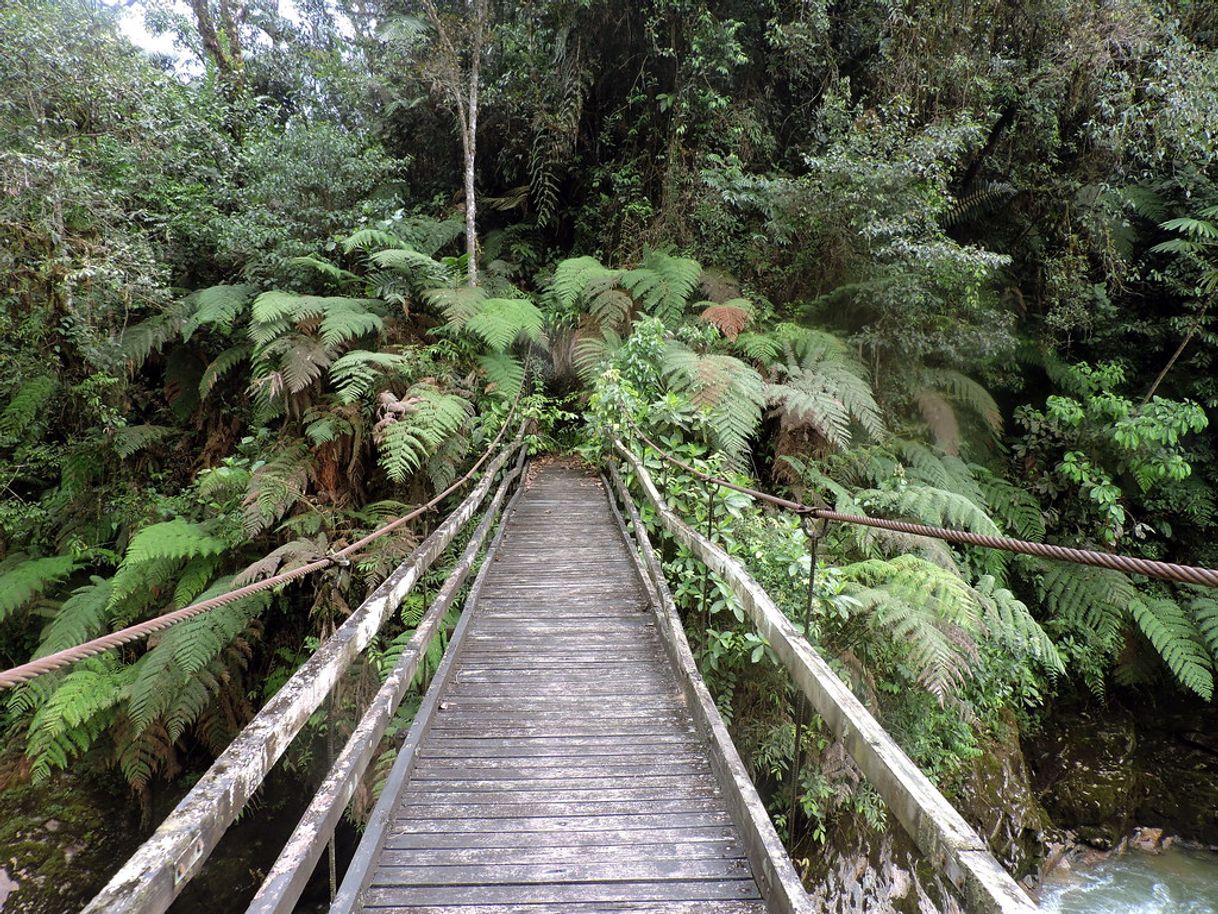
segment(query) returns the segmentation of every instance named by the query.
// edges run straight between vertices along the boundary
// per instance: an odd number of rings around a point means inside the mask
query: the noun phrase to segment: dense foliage
[[[767,2],[335,3],[296,4],[290,18],[271,0],[149,8],[149,25],[176,37],[176,57],[152,58],[120,36],[117,13],[95,0],[12,0],[0,12],[0,393],[0,660],[11,665],[325,554],[450,482],[493,433],[531,365],[535,415],[587,418],[553,432],[591,457],[634,422],[687,458],[839,509],[1216,566],[1214,297],[1218,292],[1218,7],[1192,0]],[[822,544],[811,635],[930,773],[948,783],[987,732],[1032,715],[1053,695],[1163,688],[1213,700],[1218,669],[1218,597],[1129,576],[836,527]],[[224,745],[258,705],[415,541],[417,529],[360,560],[40,680],[7,698],[5,767],[41,779],[70,764],[117,765],[137,792]],[[704,666],[759,776],[780,786],[795,747],[785,685],[722,587],[707,601],[692,559],[669,547],[664,556]],[[717,534],[798,619],[810,566],[799,522],[721,492]],[[877,800],[840,765],[837,779],[809,772],[803,809],[817,827],[843,803],[877,821]],[[681,513],[703,525],[708,502],[695,480],[654,463]]]

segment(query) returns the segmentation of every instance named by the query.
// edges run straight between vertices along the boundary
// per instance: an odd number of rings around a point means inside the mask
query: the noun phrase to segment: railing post
[[[787,829],[790,850],[794,850],[796,836],[795,827],[798,806],[800,778],[803,758],[802,745],[804,722],[806,711],[806,697],[802,690],[797,690],[794,738],[794,754],[792,762],[790,782],[791,798]],[[806,641],[810,630],[810,621],[815,598],[816,569],[819,545],[823,530],[816,527],[814,518],[805,514],[800,520],[806,537],[809,557],[809,573],[803,621],[803,635]]]
[[[710,568],[703,563],[703,571],[701,593],[701,610],[704,625],[703,632],[705,644],[709,646],[710,640],[710,604],[709,599],[710,577]],[[705,488],[707,501],[707,531],[706,536],[709,541],[714,541],[715,503],[715,485],[707,481]]]

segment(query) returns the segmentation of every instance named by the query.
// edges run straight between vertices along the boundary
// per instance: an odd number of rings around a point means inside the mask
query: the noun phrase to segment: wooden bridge
[[[330,910],[423,914],[594,914],[624,912],[735,914],[811,912],[812,907],[694,664],[670,595],[627,486],[615,466],[607,478],[561,462],[528,468],[519,439],[492,462],[475,490],[272,699],[86,911],[130,914],[168,909],[292,739],[427,568],[481,510],[481,521],[382,688],[374,698],[246,913],[286,914],[294,909],[445,616],[489,543],[461,615]],[[958,888],[968,911],[1026,914],[1034,907],[987,850],[984,843],[916,768],[740,566],[670,512],[638,458],[619,445],[621,457],[666,530],[728,581],[774,652],[921,848]]]

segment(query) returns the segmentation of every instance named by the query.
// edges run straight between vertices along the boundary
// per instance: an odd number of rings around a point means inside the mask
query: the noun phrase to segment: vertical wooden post
[[[802,746],[804,722],[806,711],[806,697],[802,690],[798,690],[796,702],[794,740],[794,755],[792,763],[790,782],[791,797],[787,828],[789,850],[794,851],[796,836],[795,828],[798,805],[800,778],[803,758]],[[812,518],[806,516],[801,520],[806,537],[810,564],[803,623],[803,636],[807,641],[810,628],[810,618],[815,599],[815,585],[818,550],[821,532],[814,526],[815,522]]]

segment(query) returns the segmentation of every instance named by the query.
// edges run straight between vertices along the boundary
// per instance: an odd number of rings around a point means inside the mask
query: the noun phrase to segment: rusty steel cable
[[[682,468],[704,481],[737,491],[789,511],[827,521],[858,525],[947,541],[952,543],[1000,550],[1025,555],[1092,566],[1179,583],[1218,588],[1218,570],[1070,547],[1028,541],[1009,537],[988,535],[904,521],[847,514],[782,498],[724,480],[701,471],[673,455],[650,439],[633,421],[627,418],[639,438],[663,459]]]
[[[524,387],[523,382],[497,434],[481,456],[465,474],[424,504],[343,548],[299,567],[260,580],[220,595],[28,662],[0,673],[0,690],[10,688],[52,671],[167,629],[180,622],[255,594],[295,580],[325,568],[348,563],[351,556],[369,544],[432,509],[449,495],[470,481],[480,468],[497,449],[516,411]]]

